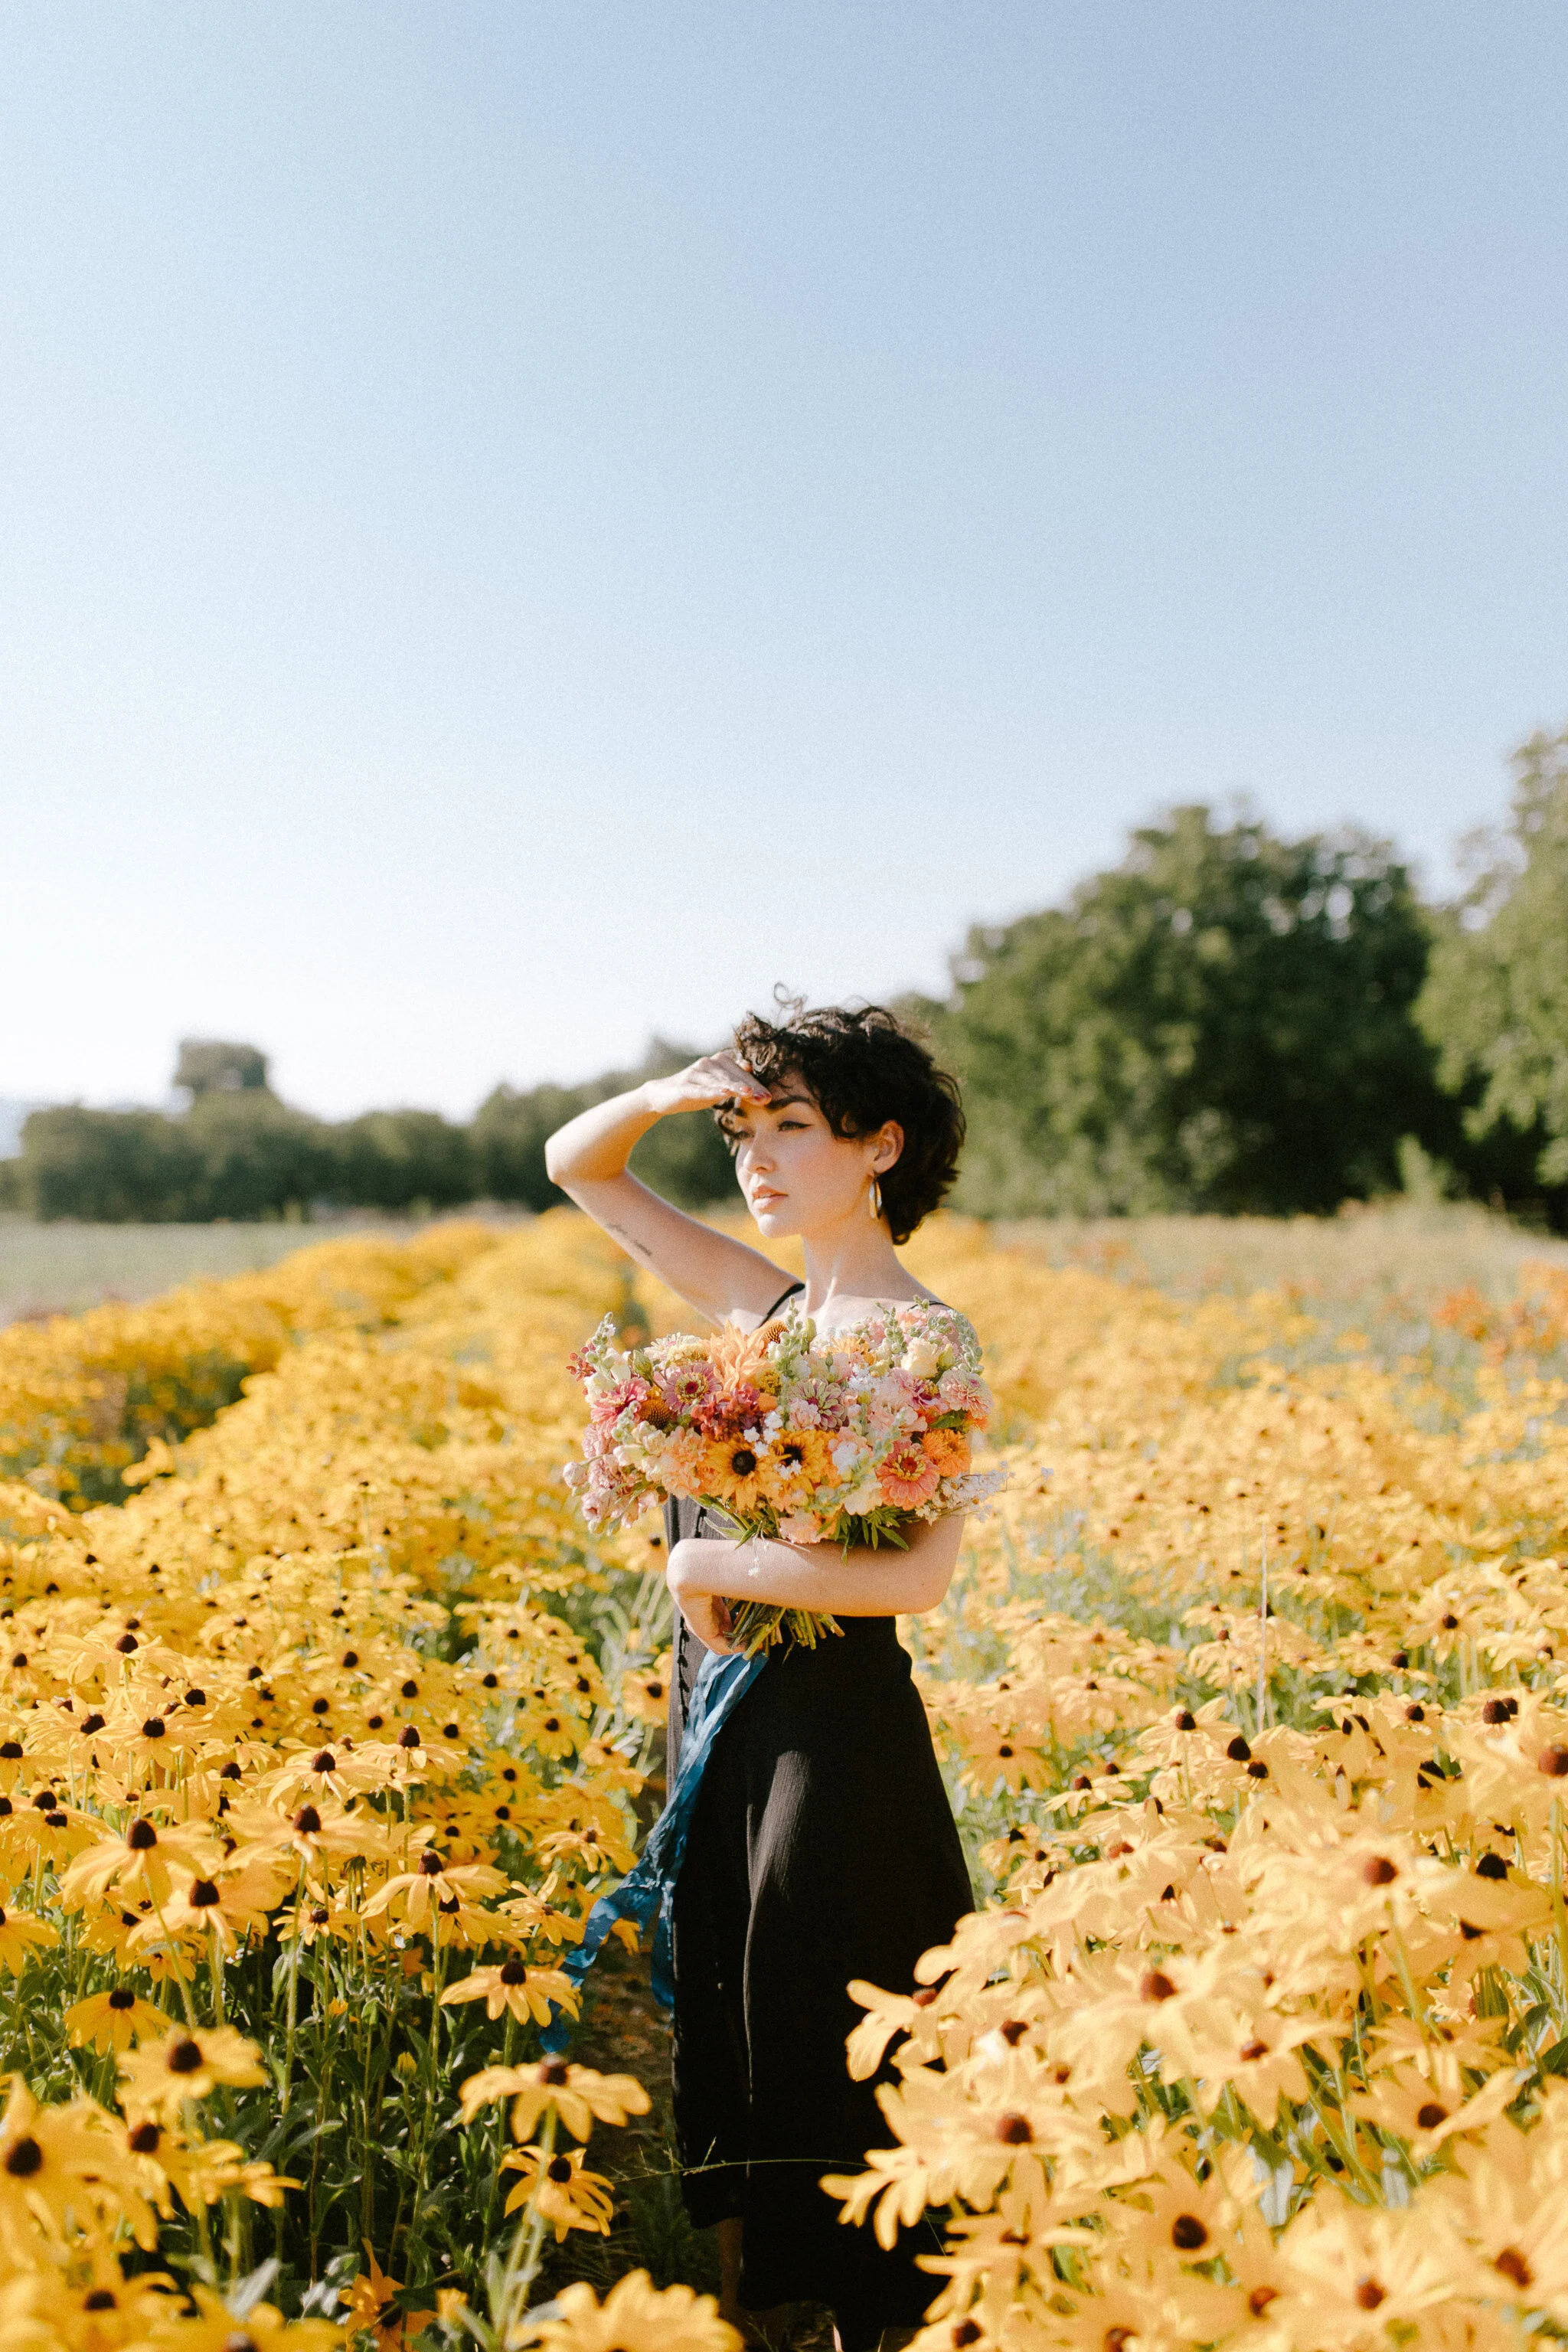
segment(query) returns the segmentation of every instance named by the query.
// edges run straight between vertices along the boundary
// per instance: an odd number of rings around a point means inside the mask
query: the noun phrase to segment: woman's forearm
[[[569,1191],[573,1182],[605,1182],[622,1174],[637,1140],[657,1123],[662,1112],[651,1105],[647,1087],[639,1087],[584,1110],[548,1139],[545,1149],[546,1171],[552,1181]]]
[[[837,1545],[796,1546],[763,1539],[686,1538],[674,1548],[668,1564],[668,1581],[675,1595],[705,1593],[850,1616],[890,1616],[919,1613],[936,1606],[947,1591],[962,1540],[962,1515],[919,1526],[906,1549],[852,1547],[847,1556]]]

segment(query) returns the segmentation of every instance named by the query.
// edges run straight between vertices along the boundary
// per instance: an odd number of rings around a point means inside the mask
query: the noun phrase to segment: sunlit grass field
[[[1080,1265],[1128,1282],[1145,1282],[1184,1299],[1268,1289],[1289,1293],[1308,1303],[1369,1316],[1471,1285],[1499,1301],[1512,1295],[1521,1265],[1535,1262],[1568,1265],[1568,1241],[1535,1234],[1477,1205],[1394,1201],[1369,1205],[1352,1203],[1333,1218],[1180,1216],[1041,1220],[998,1225],[994,1236],[1057,1265]]]
[[[109,1299],[141,1301],[197,1278],[228,1276],[268,1269],[306,1244],[342,1234],[372,1232],[392,1243],[419,1229],[411,1222],[346,1213],[327,1227],[285,1223],[121,1224],[39,1223],[20,1216],[0,1213],[0,1323],[54,1313],[74,1313]]]
[[[1269,1289],[1289,1290],[1327,1311],[1370,1315],[1469,1286],[1500,1301],[1512,1294],[1521,1265],[1535,1261],[1568,1265],[1568,1242],[1530,1233],[1478,1206],[1397,1202],[1349,1209],[1332,1219],[1184,1216],[1035,1221],[995,1227],[995,1238],[1056,1266],[1079,1265],[1124,1282],[1145,1282],[1185,1298]],[[265,1269],[315,1241],[363,1231],[394,1242],[421,1229],[417,1223],[349,1213],[324,1228],[278,1223],[170,1225],[40,1223],[0,1213],[0,1322],[52,1312],[75,1312],[108,1298],[140,1301],[198,1277],[220,1277]],[[499,1223],[522,1222],[522,1213],[504,1213]]]

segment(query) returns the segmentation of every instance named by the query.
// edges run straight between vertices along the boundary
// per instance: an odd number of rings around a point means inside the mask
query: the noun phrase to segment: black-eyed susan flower
[[[542,2116],[553,2106],[565,2128],[580,2140],[586,2141],[595,2118],[619,2126],[630,2116],[648,2113],[648,2095],[640,2082],[627,2074],[606,2075],[565,2060],[548,2058],[528,2066],[497,2066],[485,2069],[465,2080],[460,2088],[461,2118],[467,2124],[486,2105],[502,2100],[511,2100],[510,2129],[519,2142],[531,2137]]]
[[[328,1872],[353,1857],[383,1858],[388,1851],[388,1832],[381,1818],[367,1811],[353,1811],[307,1797],[301,1803],[285,1808],[253,1803],[233,1809],[228,1817],[229,1834],[239,1842],[236,1862],[264,1866],[275,1882],[268,1905],[276,1905],[300,1865]]]
[[[561,1969],[530,1968],[521,1958],[513,1954],[499,1966],[474,1969],[441,1993],[442,2005],[458,2005],[483,1999],[487,2016],[493,2021],[508,2013],[518,2022],[549,2023],[552,2003],[574,2018],[579,2013],[580,1997]]]
[[[594,1877],[607,1867],[622,1873],[629,1870],[636,1856],[620,1819],[611,1816],[607,1820],[571,1825],[534,1837],[534,1850],[541,1860],[558,1864],[575,1864],[586,1877]]]
[[[312,2318],[288,2320],[273,2306],[263,2302],[250,2305],[238,2325],[220,2295],[198,2284],[190,2288],[196,2315],[182,2319],[177,2340],[182,2352],[334,2352],[342,2340],[342,2327],[336,2323]]]
[[[19,1978],[30,1958],[39,1952],[54,1948],[59,1941],[58,1932],[51,1923],[26,1910],[16,1906],[14,1900],[9,1906],[0,1906],[0,1964]]]
[[[620,1696],[622,1709],[630,1718],[653,1727],[662,1727],[668,1716],[670,1694],[670,1654],[667,1652],[647,1667],[626,1671],[621,1678]]]
[[[247,2088],[268,2080],[258,2048],[234,2028],[176,2028],[158,2042],[148,2042],[121,2056],[121,2101],[128,2112],[166,2122],[175,2120],[186,2101],[207,2098],[219,2084]]]
[[[68,2039],[72,2047],[89,2047],[100,2053],[123,2052],[136,2040],[165,2032],[170,2022],[164,2011],[137,1996],[130,1986],[120,1984],[72,2004],[64,2013]]]
[[[70,2214],[122,2210],[144,2243],[153,2243],[156,2232],[112,2120],[90,2101],[80,2098],[62,2106],[41,2106],[18,2075],[12,2075],[8,2103],[0,2122],[0,2238],[13,2261],[26,2267],[37,2257],[40,2226],[58,2242],[65,2239]]]
[[[583,1936],[583,1918],[560,1907],[556,1900],[566,1889],[560,1874],[552,1871],[535,1890],[525,1894],[513,1894],[496,1906],[496,1916],[503,1931],[504,1940],[521,1943],[535,1936],[554,1946],[580,1943]]]
[[[200,1942],[210,1937],[226,1955],[251,1934],[265,1937],[269,1915],[289,1882],[288,1869],[276,1857],[237,1856],[206,1874],[182,1868],[171,1873],[171,1893],[153,1919],[144,1922],[130,1939],[133,1949],[168,1936]]]
[[[166,2216],[173,2211],[173,2197],[176,2195],[186,2211],[194,2213],[234,2193],[274,2210],[283,2202],[286,2190],[300,2185],[291,2178],[275,2173],[268,2163],[249,2158],[235,2142],[186,2133],[177,2121],[160,2120],[152,2114],[132,2115],[124,2128],[127,2146],[148,2199]]]
[[[503,2158],[501,2170],[521,2176],[505,2202],[507,2213],[531,2207],[552,2227],[557,2243],[563,2242],[570,2231],[580,2230],[609,2234],[615,2198],[610,2181],[586,2169],[584,2149],[551,2149],[530,2146],[515,2148]]]
[[[408,1932],[439,1937],[442,1941],[462,1945],[483,1944],[494,1935],[494,1917],[481,1906],[485,1899],[505,1891],[508,1883],[503,1873],[488,1864],[450,1864],[438,1851],[426,1848],[414,1869],[394,1875],[365,1903],[363,1915],[368,1921],[386,1916],[400,1922]]]
[[[170,1864],[182,1864],[193,1868],[211,1865],[216,1857],[212,1842],[201,1830],[190,1831],[139,1814],[130,1821],[121,1834],[100,1840],[82,1852],[65,1872],[61,1883],[61,1899],[68,1908],[77,1908],[103,1898],[112,1891],[123,1907],[126,1899],[144,1891],[153,1903],[163,1902],[170,1892]]]
[[[720,2317],[715,2298],[682,2285],[656,2289],[646,2271],[638,2271],[618,2279],[600,2305],[591,2286],[581,2281],[567,2285],[553,2300],[548,2311],[526,2322],[520,2342],[545,2352],[737,2352],[738,2334]]]
[[[297,1749],[258,1782],[260,1791],[271,1804],[287,1812],[308,1801],[337,1816],[357,1795],[384,1782],[384,1767],[374,1757],[367,1759],[362,1751],[324,1741]]]
[[[440,2315],[437,2310],[405,2310],[394,2301],[403,2292],[402,2282],[384,2273],[367,2242],[364,2248],[368,2268],[339,2292],[339,2300],[345,2307],[344,2325],[351,2337],[368,2332],[374,2337],[378,2352],[401,2352]],[[384,2322],[383,2312],[391,2313]]]

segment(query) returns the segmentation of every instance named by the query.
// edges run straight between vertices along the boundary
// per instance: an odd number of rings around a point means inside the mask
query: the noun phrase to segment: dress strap
[[[795,1280],[790,1284],[785,1290],[782,1292],[762,1318],[764,1323],[771,1319],[788,1298],[804,1290],[805,1286],[803,1281]]]

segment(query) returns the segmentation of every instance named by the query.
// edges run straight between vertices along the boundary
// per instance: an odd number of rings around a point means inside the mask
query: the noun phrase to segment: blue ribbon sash
[[[625,1880],[595,1902],[585,1921],[583,1940],[563,1961],[562,1972],[574,1988],[581,1985],[614,1923],[628,1919],[641,1930],[656,1921],[650,1977],[654,1997],[667,2012],[673,2009],[672,1924],[673,1895],[683,1861],[700,1780],[717,1737],[763,1666],[768,1654],[764,1649],[751,1656],[709,1653],[697,1676],[683,1731],[677,1769],[666,1806],[649,1833],[640,1858]],[[558,2002],[540,2040],[546,2053],[559,2054],[566,2046],[574,2023]]]

